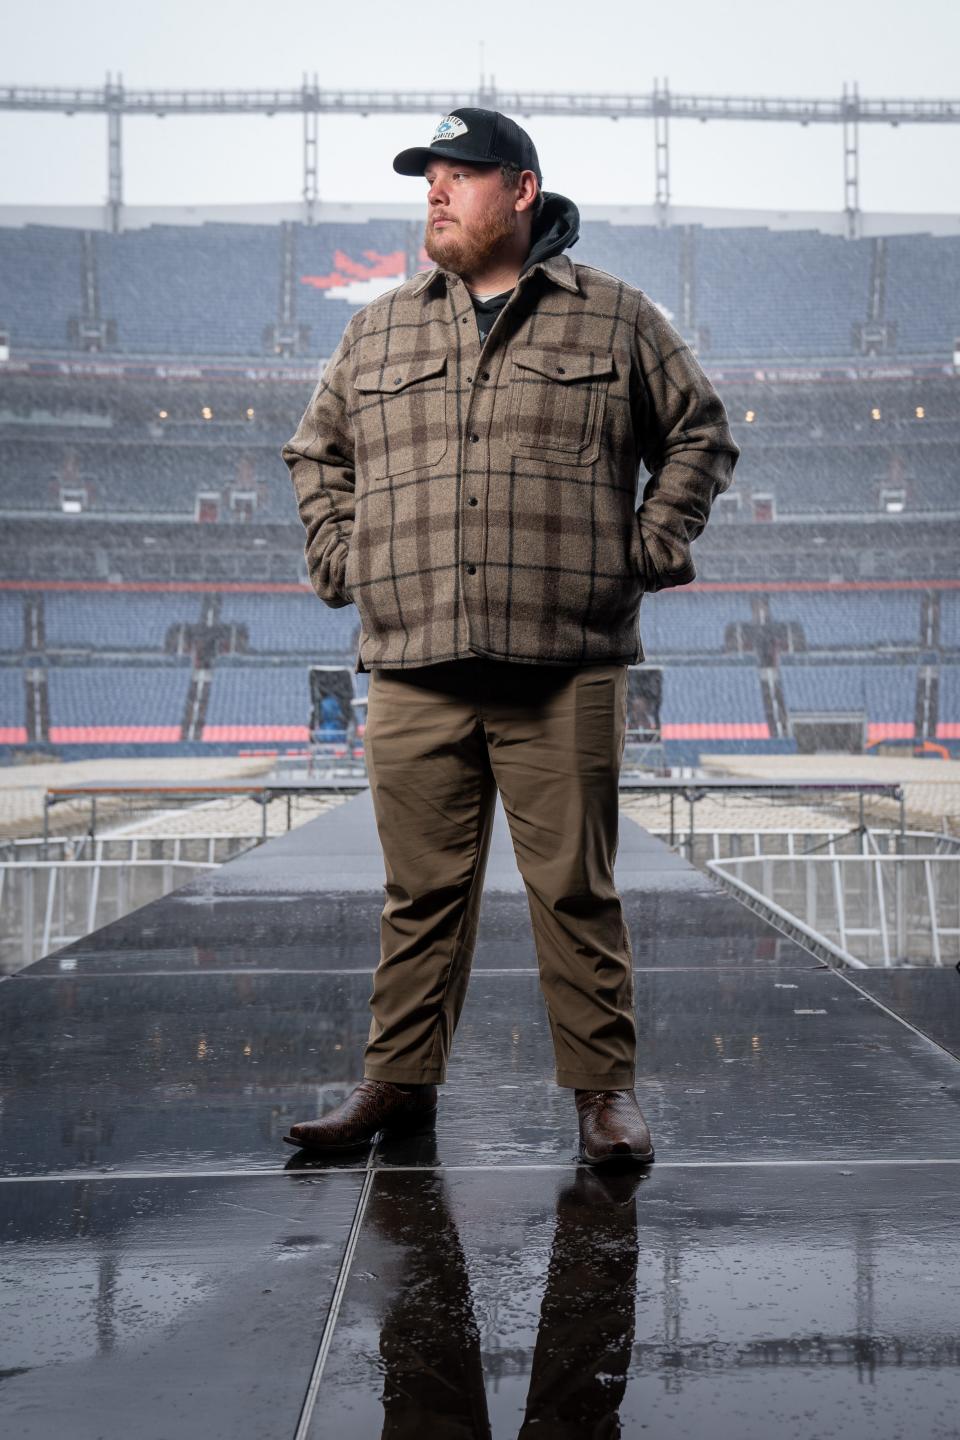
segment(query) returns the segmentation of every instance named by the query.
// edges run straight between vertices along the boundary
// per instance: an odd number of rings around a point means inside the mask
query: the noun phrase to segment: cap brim
[[[426,166],[432,158],[466,160],[473,164],[485,164],[496,165],[497,161],[483,161],[451,144],[443,148],[423,147],[412,147],[401,152],[394,158],[393,165],[395,172],[405,175],[423,175]]]

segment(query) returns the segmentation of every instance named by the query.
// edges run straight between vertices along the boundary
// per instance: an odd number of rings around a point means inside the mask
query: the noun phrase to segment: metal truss
[[[642,119],[654,121],[655,201],[659,224],[670,224],[670,180],[669,121],[673,120],[714,120],[837,125],[842,128],[844,161],[844,206],[848,237],[859,235],[859,126],[863,124],[960,124],[960,99],[861,98],[856,84],[845,84],[840,98],[699,95],[671,93],[667,79],[655,81],[650,93],[500,90],[485,82],[475,90],[352,90],[319,86],[317,76],[304,75],[300,88],[243,90],[129,89],[108,74],[104,87],[0,87],[0,111],[106,114],[108,123],[109,229],[120,230],[123,203],[121,125],[123,116],[298,114],[303,117],[303,194],[305,221],[313,223],[318,194],[317,160],[318,118],[322,115],[425,114],[440,115],[463,106],[493,107],[516,117],[557,116],[576,118]]]

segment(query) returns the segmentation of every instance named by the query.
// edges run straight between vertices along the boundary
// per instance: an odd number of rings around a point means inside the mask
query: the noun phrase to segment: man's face
[[[503,185],[499,165],[433,158],[425,169],[428,209],[423,246],[431,260],[454,273],[468,276],[482,272],[501,248],[515,234],[518,215],[514,208],[515,192]]]

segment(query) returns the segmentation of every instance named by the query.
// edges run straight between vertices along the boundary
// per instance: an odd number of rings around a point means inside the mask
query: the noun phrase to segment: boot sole
[[[434,1127],[437,1113],[436,1109],[421,1117],[381,1127],[368,1137],[340,1143],[315,1142],[286,1135],[280,1137],[287,1143],[297,1148],[319,1153],[334,1153],[369,1148],[379,1133],[385,1138],[417,1134]]]
[[[652,1163],[655,1158],[655,1152],[653,1148],[648,1152],[617,1152],[593,1158],[585,1148],[581,1145],[578,1157],[580,1161],[594,1167],[610,1164],[629,1162],[642,1163]]]

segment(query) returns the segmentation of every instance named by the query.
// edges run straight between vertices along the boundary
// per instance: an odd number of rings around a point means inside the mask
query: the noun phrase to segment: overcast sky
[[[864,97],[959,98],[960,4],[957,0],[732,0],[580,1],[492,0],[435,4],[301,0],[162,0],[148,8],[129,0],[50,0],[34,5],[7,1],[0,24],[0,86],[102,86],[108,70],[130,88],[290,88],[315,74],[321,86],[415,89],[475,88],[482,73],[500,88],[649,93],[655,77],[667,78],[675,92],[836,98],[854,80]],[[297,118],[150,118],[123,121],[124,194],[131,205],[296,201],[301,195],[302,121]],[[837,210],[843,205],[842,131],[834,126],[675,122],[671,126],[671,196],[675,204]],[[106,118],[18,114],[0,111],[0,203],[101,204],[107,195]],[[653,133],[648,122],[517,117],[537,144],[546,189],[565,192],[579,204],[647,204],[654,198]],[[861,126],[861,204],[864,210],[960,212],[960,125],[891,127]],[[406,145],[427,144],[441,113],[320,119],[320,199],[421,203],[425,182],[393,174],[392,157]]]

